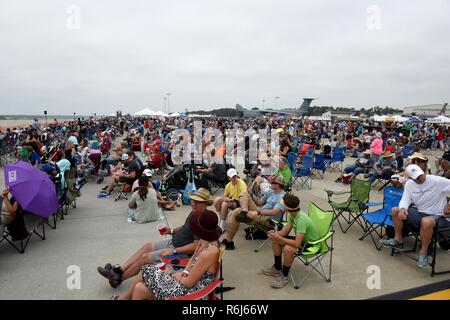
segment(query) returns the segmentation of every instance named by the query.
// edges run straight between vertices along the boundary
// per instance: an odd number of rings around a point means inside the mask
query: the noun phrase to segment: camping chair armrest
[[[368,202],[363,204],[366,205],[364,206],[371,207],[376,206],[380,206],[384,204],[383,202],[376,202],[372,203]]]
[[[334,234],[334,231],[331,231],[326,235],[320,239],[313,241],[308,241],[305,243],[312,245],[316,245],[321,243],[322,242],[323,242],[329,238]]]
[[[219,286],[222,284],[223,280],[217,279],[206,287],[194,293],[185,295],[180,297],[169,298],[168,300],[198,300],[209,295],[212,292]]]
[[[349,191],[334,191],[325,189],[325,191],[328,195],[330,197],[334,195],[340,195],[352,193]]]

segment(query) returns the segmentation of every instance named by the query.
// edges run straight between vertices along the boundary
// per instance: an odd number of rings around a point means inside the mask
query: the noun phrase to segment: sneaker
[[[281,270],[277,270],[273,264],[272,266],[267,268],[263,268],[261,271],[264,275],[277,277],[281,275],[283,275],[282,274]]]
[[[342,179],[338,178],[333,182],[338,183],[342,182],[341,181],[341,180]]]
[[[272,282],[271,287],[274,288],[283,288],[288,282],[289,284],[289,279],[288,277],[283,275],[284,274],[280,274],[280,275],[276,277],[274,281]]]
[[[97,198],[111,198],[112,196],[111,194],[107,193],[99,193],[97,196]]]
[[[419,252],[418,256],[417,265],[422,268],[425,267],[427,267],[429,264],[428,259],[428,255],[425,253]]]
[[[113,266],[109,263],[108,263],[103,267],[98,267],[97,270],[101,275],[107,279],[110,279],[111,274],[113,271],[112,272]]]
[[[399,249],[399,250],[403,249],[403,242],[400,242],[398,241],[394,238],[390,239],[380,239],[379,242],[381,245],[395,249]]]
[[[227,239],[223,239],[222,244],[226,245],[225,246],[225,250],[233,250],[235,249],[234,242],[232,241],[228,241]]]
[[[123,272],[120,266],[114,266],[111,271],[111,275],[109,279],[109,283],[113,289],[117,287],[121,284],[122,280],[122,274]]]

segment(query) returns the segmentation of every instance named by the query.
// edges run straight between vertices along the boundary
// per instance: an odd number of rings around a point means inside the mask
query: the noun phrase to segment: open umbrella
[[[35,167],[26,162],[19,161],[15,163],[6,165],[4,168],[5,182],[11,193],[23,210],[27,211],[36,215],[46,218],[48,217],[57,211],[59,204],[55,186],[54,184],[46,174]]]

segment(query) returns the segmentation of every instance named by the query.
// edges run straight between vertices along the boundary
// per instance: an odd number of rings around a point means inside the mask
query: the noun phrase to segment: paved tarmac
[[[114,198],[97,200],[96,196],[101,186],[90,181],[83,189],[76,209],[71,208],[65,219],[59,222],[55,230],[46,228],[47,239],[43,241],[33,236],[25,254],[20,254],[4,241],[0,244],[0,299],[109,299],[111,295],[123,293],[132,283],[131,278],[116,289],[112,289],[106,280],[97,273],[96,268],[108,262],[115,264],[123,262],[146,242],[158,241],[162,239],[157,230],[158,222],[143,224],[127,224],[127,200],[114,202]],[[290,283],[282,289],[271,289],[270,284],[272,279],[260,274],[260,268],[273,264],[273,256],[269,242],[256,254],[252,249],[252,242],[244,239],[244,231],[240,230],[235,238],[236,250],[225,252],[223,259],[225,285],[236,289],[223,294],[225,299],[365,299],[447,279],[448,275],[430,277],[430,268],[418,268],[415,261],[405,256],[391,256],[388,249],[376,250],[370,238],[360,241],[362,229],[356,224],[344,235],[335,223],[334,248],[332,266],[332,281],[328,283],[314,273],[296,290]],[[293,190],[300,197],[303,210],[307,210],[308,203],[312,201],[325,210],[329,208],[324,189],[349,190],[349,186],[333,183],[339,173],[327,171],[324,179],[314,178],[312,190]],[[183,206],[175,211],[166,212],[168,222],[174,227],[182,224],[189,212],[190,206]],[[438,249],[438,266],[450,266],[450,252]],[[291,270],[298,276],[307,273],[306,267],[296,262]],[[371,191],[371,201],[382,201],[382,192]],[[81,275],[79,284],[73,281],[73,270],[79,270]],[[373,270],[379,271],[379,282],[373,279]],[[355,159],[347,157],[345,163],[352,163]]]

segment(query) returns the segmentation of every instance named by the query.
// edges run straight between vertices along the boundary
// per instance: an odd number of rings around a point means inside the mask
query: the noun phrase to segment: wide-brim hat
[[[199,189],[193,192],[189,192],[189,198],[196,201],[201,202],[206,202],[208,205],[209,206],[213,204],[213,200],[211,199],[211,195],[209,191],[207,189],[203,188],[199,188]]]
[[[385,151],[382,155],[383,158],[393,157],[394,155],[394,154],[388,151],[386,153]]]
[[[371,155],[372,154],[371,150],[366,150],[362,153],[364,154]]]
[[[280,199],[280,204],[281,204],[289,211],[296,212],[294,211],[299,211],[301,207],[300,206],[300,202],[297,207],[293,208],[290,207],[285,204],[283,198],[281,201]]]
[[[205,210],[204,212],[196,214],[192,214],[189,219],[189,224],[193,233],[201,239],[203,240],[210,241],[218,240],[222,234],[223,230],[219,227],[218,222],[219,222],[217,214],[209,210]]]
[[[278,176],[274,179],[273,183],[276,183],[280,185],[281,186],[285,186],[285,184],[284,177],[280,175]]]
[[[428,158],[424,157],[422,153],[416,152],[415,153],[408,157],[411,160],[415,159],[419,159],[424,161],[428,161]]]

